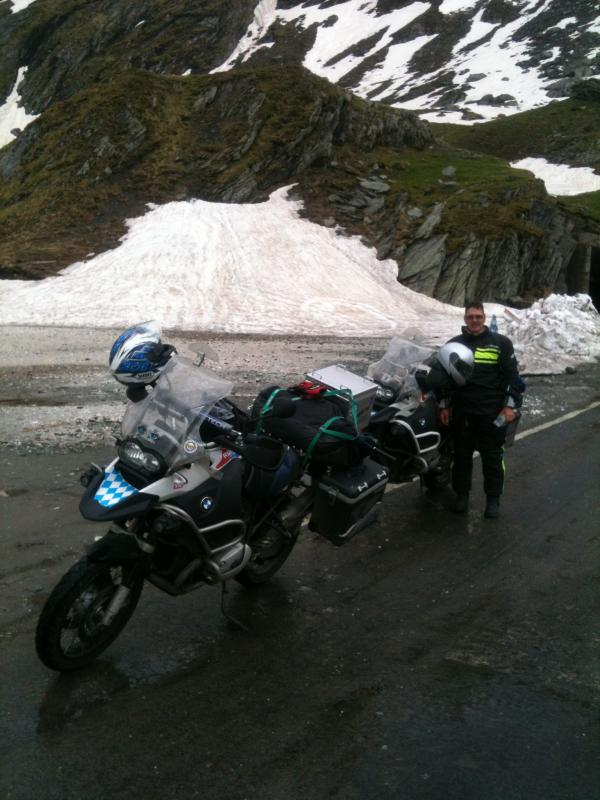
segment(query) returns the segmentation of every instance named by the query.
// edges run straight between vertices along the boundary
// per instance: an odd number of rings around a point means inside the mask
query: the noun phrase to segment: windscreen
[[[424,363],[434,353],[433,349],[421,346],[401,337],[394,337],[389,343],[385,353],[381,359],[370,366],[368,370],[368,376],[383,384],[396,388],[400,387],[404,390],[413,390],[416,386],[413,376],[416,369],[423,367]]]
[[[142,401],[128,403],[121,427],[123,438],[135,438],[142,446],[159,454],[168,465],[186,456],[193,457],[202,447],[199,428],[202,421],[216,403],[231,393],[234,384],[204,367],[196,365],[188,359],[174,357],[168,363],[155,386]]]

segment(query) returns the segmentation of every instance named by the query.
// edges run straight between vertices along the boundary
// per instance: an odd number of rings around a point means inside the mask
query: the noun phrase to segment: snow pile
[[[129,230],[117,248],[71,266],[57,276],[40,281],[0,280],[0,325],[42,325],[125,328],[143,318],[156,318],[164,328],[211,332],[350,337],[386,337],[401,335],[427,345],[439,345],[458,333],[463,322],[463,309],[445,304],[411,290],[397,282],[397,263],[377,260],[375,250],[362,244],[358,237],[349,237],[299,217],[301,203],[288,199],[286,188],[274,192],[266,203],[236,205],[193,201],[154,206],[143,216],[128,222]],[[523,312],[490,303],[485,305],[488,319],[496,315],[500,332],[512,337],[523,368],[530,372],[556,372],[600,353],[600,319],[587,296],[551,296]]]
[[[15,135],[11,131],[15,129],[23,129],[39,115],[34,115],[28,114],[22,106],[20,95],[18,89],[25,76],[28,67],[23,67],[19,69],[16,81],[10,93],[5,102],[0,108],[0,147],[4,146],[14,139]]]
[[[64,269],[61,274],[38,282],[0,280],[0,324],[78,325],[127,326],[133,321],[150,316],[159,320],[164,327],[218,332],[346,336],[365,335],[386,335],[426,320],[429,337],[448,338],[460,325],[461,311],[410,290],[397,282],[397,263],[377,260],[375,249],[363,245],[358,237],[343,236],[335,231],[300,218],[301,203],[287,199],[287,187],[274,192],[265,204],[223,204],[198,200],[154,206],[142,217],[128,221],[129,230],[117,248]]]
[[[542,158],[536,158],[530,157],[511,163],[512,168],[528,170],[544,182],[548,193],[556,196],[575,195],[590,192],[600,191],[600,177],[590,168],[575,168],[564,165],[553,164]]]
[[[522,371],[556,373],[562,371],[567,366],[586,361],[591,361],[600,356],[600,315],[593,305],[589,296],[584,294],[570,296],[553,294],[535,303],[529,309],[519,312],[508,311],[506,328],[500,331],[513,340]]]

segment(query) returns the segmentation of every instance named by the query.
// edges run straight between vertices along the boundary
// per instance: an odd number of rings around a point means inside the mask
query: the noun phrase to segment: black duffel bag
[[[332,466],[344,467],[357,463],[362,457],[357,441],[358,433],[356,425],[353,421],[348,421],[348,397],[340,396],[334,389],[313,394],[304,394],[296,388],[286,389],[276,386],[271,386],[260,392],[253,404],[251,415],[257,422],[257,431],[266,433],[305,454],[305,463],[309,460]],[[270,413],[276,398],[294,402],[296,412],[291,416],[282,418]]]

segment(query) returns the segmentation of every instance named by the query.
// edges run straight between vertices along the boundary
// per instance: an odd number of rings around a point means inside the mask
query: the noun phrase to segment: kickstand
[[[237,619],[229,614],[226,609],[225,596],[227,593],[227,588],[226,581],[221,583],[221,611],[224,617],[231,627],[240,630],[247,632],[248,628],[242,623]]]
[[[424,476],[423,474],[419,474],[419,482],[420,494],[423,495],[425,491],[425,485]]]

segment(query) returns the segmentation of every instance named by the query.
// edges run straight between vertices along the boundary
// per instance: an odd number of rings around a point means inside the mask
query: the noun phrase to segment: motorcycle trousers
[[[452,483],[454,491],[458,494],[467,494],[471,489],[473,461],[473,454],[476,449],[481,456],[485,495],[499,497],[503,491],[504,473],[503,447],[506,436],[506,428],[499,428],[493,424],[494,418],[486,415],[464,414],[455,410],[452,417],[453,450]]]

